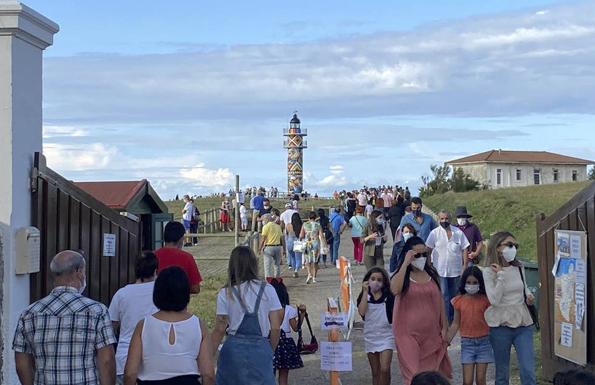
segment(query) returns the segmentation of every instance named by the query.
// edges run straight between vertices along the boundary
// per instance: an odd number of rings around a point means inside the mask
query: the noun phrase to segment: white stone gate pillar
[[[29,303],[29,275],[15,275],[15,234],[17,229],[31,224],[31,215],[30,172],[34,152],[42,150],[42,51],[52,44],[54,34],[59,30],[58,25],[17,1],[0,0],[0,248],[0,336],[0,384],[18,384],[14,364],[14,355],[11,349],[12,337],[19,314]]]

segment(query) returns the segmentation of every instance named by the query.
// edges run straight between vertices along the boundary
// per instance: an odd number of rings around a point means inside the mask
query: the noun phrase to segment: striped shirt
[[[60,286],[53,289],[47,297],[35,302],[21,313],[13,341],[13,351],[32,355],[35,362],[35,384],[50,385],[87,384],[91,385],[100,384],[95,359],[97,350],[116,342],[108,311],[104,305],[79,294],[77,288]]]

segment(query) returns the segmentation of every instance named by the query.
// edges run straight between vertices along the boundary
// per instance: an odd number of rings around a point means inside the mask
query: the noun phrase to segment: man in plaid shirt
[[[59,253],[51,260],[50,269],[54,276],[55,287],[48,296],[32,304],[24,310],[19,319],[13,342],[17,373],[22,385],[67,385],[72,384],[83,385],[114,385],[116,379],[114,350],[112,346],[116,341],[107,309],[104,305],[81,295],[86,286],[85,261],[82,255],[74,251],[67,250]]]

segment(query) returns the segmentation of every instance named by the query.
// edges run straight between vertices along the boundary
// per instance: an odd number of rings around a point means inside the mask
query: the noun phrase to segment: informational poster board
[[[586,309],[587,299],[587,237],[585,232],[579,231],[555,230],[555,242],[556,260],[552,272],[555,278],[554,339],[555,355],[580,365],[586,365],[587,355],[587,313]]]

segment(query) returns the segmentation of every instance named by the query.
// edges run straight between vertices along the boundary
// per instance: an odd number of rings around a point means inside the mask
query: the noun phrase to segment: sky
[[[286,186],[286,154],[282,134],[295,110],[307,130],[309,148],[305,150],[305,190],[325,195],[337,189],[379,184],[406,184],[416,189],[431,165],[491,149],[551,151],[595,161],[595,93],[595,24],[595,1],[564,2],[531,0],[468,1],[306,1],[285,3],[276,1],[177,2],[32,0],[23,2],[61,25],[53,45],[44,53],[44,150],[50,167],[76,181],[149,179],[164,199],[183,193],[204,194],[229,190],[237,173],[243,185]]]

